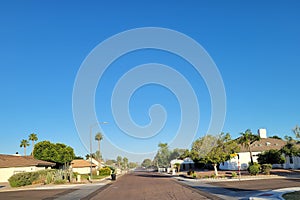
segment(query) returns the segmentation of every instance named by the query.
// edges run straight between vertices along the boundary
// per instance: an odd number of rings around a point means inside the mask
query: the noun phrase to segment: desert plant
[[[236,172],[232,172],[231,174],[232,178],[233,178],[237,177],[237,173]]]
[[[213,174],[209,176],[211,177],[209,178],[214,178],[214,179],[218,177],[214,174]]]
[[[265,164],[261,165],[262,172],[266,174],[266,175],[270,175],[270,172],[272,168],[272,165],[270,164]]]

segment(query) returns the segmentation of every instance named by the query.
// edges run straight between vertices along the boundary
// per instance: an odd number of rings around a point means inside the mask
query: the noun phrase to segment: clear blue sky
[[[184,1],[177,3],[169,1],[110,1],[106,3],[98,1],[21,1],[9,0],[0,2],[0,113],[0,132],[1,136],[0,153],[10,154],[24,151],[19,146],[21,140],[26,139],[30,133],[35,132],[41,140],[64,143],[73,147],[77,155],[84,155],[88,152],[81,143],[73,120],[72,107],[72,94],[77,72],[85,58],[99,43],[116,34],[129,29],[144,27],[160,27],[172,29],[183,33],[194,39],[205,48],[216,64],[224,81],[227,98],[227,112],[223,131],[231,133],[233,137],[238,137],[239,133],[249,128],[256,132],[258,128],[267,128],[269,135],[292,135],[291,129],[300,122],[299,90],[300,60],[300,1]],[[173,138],[180,123],[180,108],[174,95],[168,89],[154,85],[148,85],[133,93],[129,109],[135,123],[143,126],[149,124],[148,111],[150,105],[158,103],[164,105],[168,117],[164,128],[158,137],[147,140],[134,140],[123,135],[114,122],[111,111],[109,98],[116,83],[123,73],[140,64],[152,62],[162,63],[175,68],[189,80],[198,97],[201,116],[196,138],[206,133],[210,118],[210,97],[204,82],[193,70],[179,67],[187,65],[182,59],[164,52],[148,50],[138,52],[132,52],[113,63],[99,84],[96,95],[96,108],[99,121],[109,121],[109,124],[102,126],[106,138],[112,140],[120,147],[133,152],[156,149],[158,141],[167,142]],[[102,143],[104,158],[115,158],[117,153],[105,150],[106,140]]]

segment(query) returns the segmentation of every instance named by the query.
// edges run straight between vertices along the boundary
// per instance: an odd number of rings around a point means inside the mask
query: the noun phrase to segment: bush
[[[209,177],[214,179],[218,177],[214,174],[213,174]]]
[[[263,173],[267,174],[265,175],[270,175],[270,172],[272,168],[272,165],[270,164],[263,164],[261,167]]]
[[[232,172],[231,175],[233,178],[237,177],[237,173],[236,172]]]
[[[103,167],[105,168],[101,168],[99,171],[99,175],[101,176],[110,175],[111,173],[111,169],[108,167]]]
[[[54,184],[65,184],[66,182],[67,181],[62,179],[58,179],[54,181]]]
[[[195,173],[194,172],[193,170],[189,170],[187,173],[187,175],[191,175]]]
[[[248,170],[248,171],[251,175],[255,175],[259,174],[260,170],[260,164],[256,163],[252,164],[254,165],[249,165]]]
[[[11,187],[18,187],[22,186],[31,185],[33,181],[35,181],[39,178],[39,174],[36,172],[22,172],[24,173],[19,173],[12,176],[8,179],[9,183],[10,183]]]
[[[195,173],[193,173],[192,176],[192,178],[196,179],[197,178],[197,174]]]

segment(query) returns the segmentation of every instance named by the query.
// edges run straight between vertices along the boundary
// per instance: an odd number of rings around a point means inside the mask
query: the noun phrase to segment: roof
[[[281,139],[269,138],[261,138],[260,141],[257,141],[252,144],[251,147],[252,152],[261,152],[273,149],[278,150],[279,150],[284,146],[286,145],[286,141],[280,140]],[[248,152],[249,150],[243,146],[241,144],[240,147],[241,145],[240,152]]]
[[[77,168],[90,167],[91,165],[91,163],[88,161],[81,159],[78,159],[71,161],[71,164],[72,168]],[[92,166],[95,167],[98,165],[92,164]]]
[[[19,167],[35,166],[42,167],[51,167],[56,165],[56,163],[49,162],[36,159],[35,160],[32,156],[28,156],[10,155],[0,154],[0,168]]]

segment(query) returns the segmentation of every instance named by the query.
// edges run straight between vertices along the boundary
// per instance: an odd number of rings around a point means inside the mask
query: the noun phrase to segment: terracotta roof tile
[[[72,168],[76,168],[89,167],[91,166],[91,164],[90,162],[85,160],[79,159],[71,161],[71,164]],[[94,164],[92,164],[93,167],[96,167],[96,165]]]

